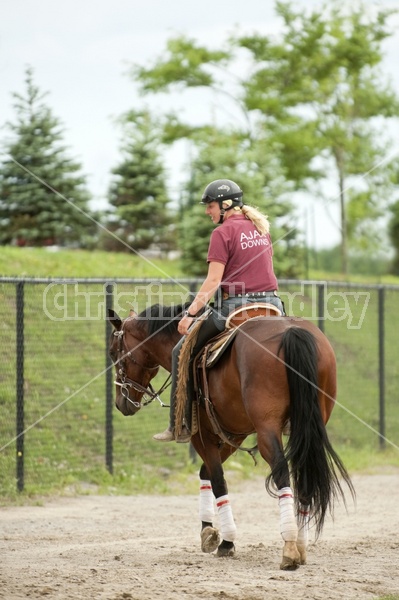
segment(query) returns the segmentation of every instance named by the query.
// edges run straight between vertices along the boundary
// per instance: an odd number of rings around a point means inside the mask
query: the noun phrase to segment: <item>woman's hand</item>
[[[183,335],[186,335],[188,332],[188,330],[191,325],[193,321],[193,317],[185,316],[179,321],[178,328],[178,332]]]

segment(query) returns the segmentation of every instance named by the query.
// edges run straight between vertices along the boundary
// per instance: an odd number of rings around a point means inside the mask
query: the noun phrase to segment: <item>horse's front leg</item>
[[[309,531],[309,507],[300,503],[299,507],[299,511],[297,517],[298,530],[297,547],[300,554],[300,559],[301,565],[306,564],[307,556],[308,539]]]
[[[222,465],[219,463],[214,465],[210,475],[204,464],[200,471],[200,518],[202,523],[201,538],[201,547],[204,552],[210,553],[217,549],[218,557],[233,556],[235,552],[234,542],[236,535],[236,528],[228,495],[227,486],[224,478]],[[214,496],[216,499],[216,504],[219,521],[220,535],[218,530],[212,525],[215,517],[214,504]],[[220,537],[222,540],[220,544]]]
[[[200,486],[199,509],[199,515],[201,522],[201,548],[203,552],[210,553],[216,550],[220,542],[220,537],[218,529],[214,527],[215,514],[214,497],[211,482],[205,472],[205,466],[203,465],[200,472]]]

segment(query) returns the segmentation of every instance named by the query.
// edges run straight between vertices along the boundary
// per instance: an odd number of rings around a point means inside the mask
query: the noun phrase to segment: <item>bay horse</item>
[[[217,551],[217,556],[234,556],[236,531],[222,465],[251,433],[256,433],[259,453],[270,467],[270,473],[266,478],[266,488],[269,494],[278,498],[280,513],[280,530],[283,541],[283,555],[280,569],[293,570],[306,563],[309,521],[313,520],[317,537],[321,532],[327,511],[333,512],[334,501],[339,495],[345,500],[340,478],[347,484],[353,497],[355,492],[347,471],[330,443],[325,426],[333,409],[336,396],[336,363],[334,351],[325,335],[310,321],[293,317],[261,317],[246,321],[240,327],[232,344],[208,374],[209,398],[224,434],[223,439],[216,434],[203,401],[198,408],[198,432],[191,437],[192,445],[203,461],[199,471],[200,489],[201,548],[205,552]],[[181,337],[176,328],[185,306],[166,306],[155,304],[138,314],[131,310],[131,315],[123,320],[111,309],[108,318],[114,329],[110,344],[110,354],[116,369],[116,407],[126,416],[139,412],[144,394],[156,395],[150,383],[160,366],[170,372],[172,349]],[[283,445],[283,434],[288,423],[290,431],[287,443]],[[214,525],[216,504],[219,529]]]

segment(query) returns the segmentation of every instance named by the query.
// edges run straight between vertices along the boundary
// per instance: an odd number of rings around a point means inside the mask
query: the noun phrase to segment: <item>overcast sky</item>
[[[196,2],[189,0],[70,0],[60,3],[49,0],[2,0],[0,10],[0,124],[14,119],[11,92],[24,92],[24,76],[26,65],[34,67],[34,80],[41,90],[49,92],[46,102],[65,127],[65,141],[69,149],[69,155],[79,159],[87,176],[90,189],[99,205],[103,205],[110,177],[110,169],[120,161],[119,147],[120,131],[112,119],[128,109],[141,106],[147,100],[139,99],[134,85],[126,75],[128,64],[137,63],[144,65],[160,55],[168,38],[176,34],[185,34],[207,45],[219,48],[226,36],[238,28],[240,32],[278,33],[280,23],[275,14],[273,0],[203,0]],[[310,241],[320,247],[336,243],[340,236],[333,221],[337,219],[335,210],[331,209],[332,221],[317,203],[309,201],[310,211],[314,213],[309,221]],[[394,37],[385,43],[386,58],[383,69],[391,78],[399,95],[399,20],[397,16],[392,18],[392,24],[396,29]],[[184,150],[169,153],[167,163],[174,193],[184,177]],[[203,109],[203,104],[193,92],[183,105],[185,118],[195,120]],[[321,5],[320,0],[296,0],[294,6]],[[399,7],[398,0],[379,1],[378,6]],[[161,98],[154,98],[152,105],[163,109]],[[219,110],[215,99],[214,111]],[[6,133],[1,129],[0,138]]]

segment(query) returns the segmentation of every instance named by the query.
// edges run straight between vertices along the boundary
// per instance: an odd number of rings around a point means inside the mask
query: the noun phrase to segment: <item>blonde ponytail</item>
[[[231,210],[237,211],[241,211],[245,216],[248,219],[253,223],[259,233],[262,235],[269,233],[269,222],[267,216],[264,215],[257,209],[248,205],[244,205],[240,207],[236,206]],[[223,208],[227,209],[233,204],[232,200],[228,199],[228,200],[223,201]]]
[[[246,218],[250,220],[254,225],[259,233],[262,235],[269,233],[270,225],[267,216],[263,215],[259,210],[253,207],[244,204],[241,208],[242,213],[244,214]]]

